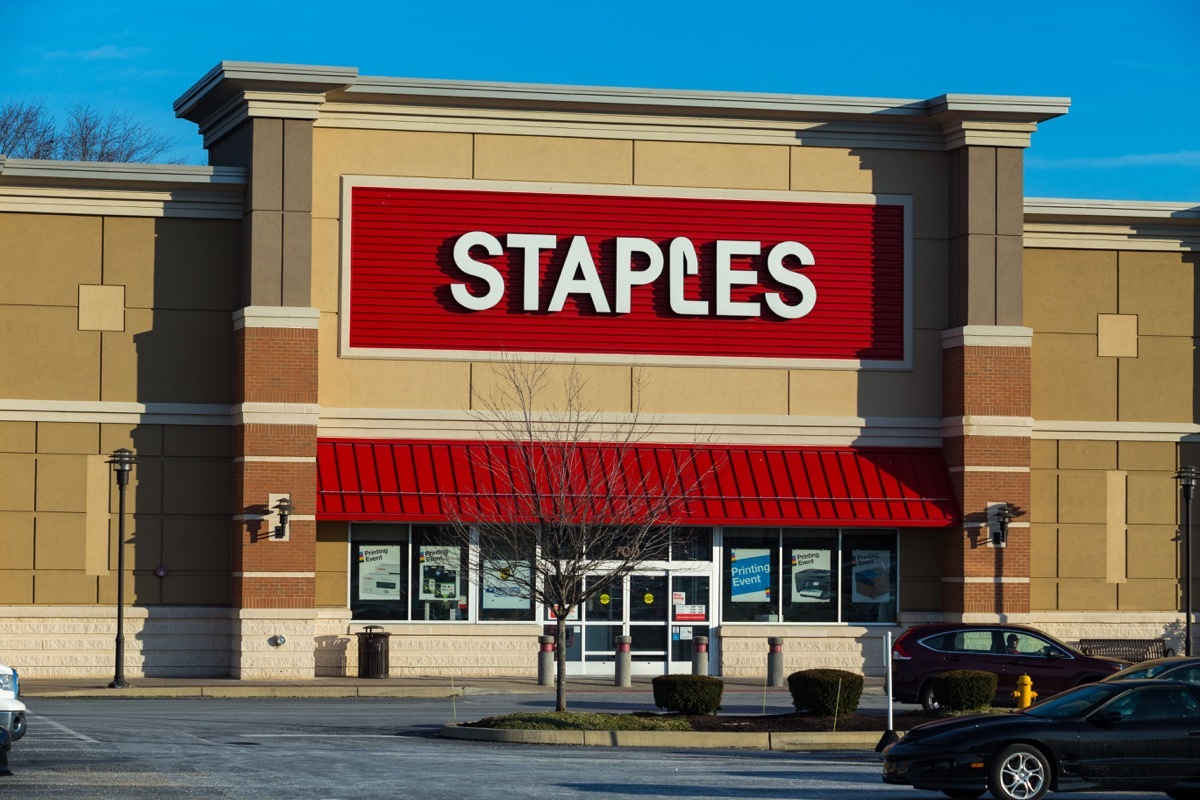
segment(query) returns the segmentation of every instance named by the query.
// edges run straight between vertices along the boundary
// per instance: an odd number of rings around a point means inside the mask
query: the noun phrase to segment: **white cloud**
[[[1116,169],[1134,167],[1200,167],[1200,151],[1189,150],[1168,153],[1130,154],[1117,156],[1053,159],[1037,156],[1028,156],[1025,162],[1028,167],[1040,169]]]
[[[91,50],[79,51],[70,51],[58,50],[45,53],[45,58],[92,61],[103,60],[107,61],[114,60],[124,60],[137,57],[151,52],[149,48],[143,47],[119,47],[115,45],[105,45]]]

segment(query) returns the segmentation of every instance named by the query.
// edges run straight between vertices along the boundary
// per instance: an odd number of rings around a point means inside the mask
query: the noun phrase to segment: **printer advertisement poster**
[[[363,545],[358,546],[359,588],[359,598],[365,600],[394,600],[400,598],[401,574],[401,547],[397,545]]]
[[[732,548],[731,553],[731,602],[770,602],[771,568],[771,550],[759,548]]]
[[[507,561],[485,560],[483,564],[482,599],[483,608],[488,609],[522,610],[530,608],[530,600],[525,587],[529,585],[531,574],[529,566],[524,564],[514,565]]]
[[[425,545],[420,548],[419,555],[420,575],[419,600],[452,600],[457,602],[460,594],[459,587],[459,573],[461,566],[461,548],[457,546],[447,546]]]
[[[814,549],[792,549],[791,554],[792,594],[791,603],[816,603],[831,602],[833,597],[832,573],[830,568],[831,560],[831,550],[818,548]]]
[[[884,603],[891,601],[891,553],[886,550],[853,550],[851,563],[852,601],[859,603]]]

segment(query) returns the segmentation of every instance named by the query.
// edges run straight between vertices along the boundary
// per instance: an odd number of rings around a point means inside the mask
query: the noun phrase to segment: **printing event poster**
[[[750,548],[731,548],[731,601],[736,602],[770,602],[771,568],[771,553],[770,549]]]
[[[795,549],[791,550],[792,584],[792,603],[827,603],[833,600],[833,575],[831,571],[831,550],[822,548],[815,549]]]
[[[424,545],[419,550],[420,577],[419,584],[419,600],[440,600],[457,602],[460,595],[459,574],[461,566],[461,548],[457,546],[446,546]]]
[[[890,570],[890,552],[886,550],[855,550],[852,554],[851,578],[852,582],[852,601],[862,603],[880,603],[891,602]]]
[[[360,544],[358,548],[359,580],[359,600],[396,600],[400,598],[401,576],[401,547],[397,545],[376,545]]]
[[[514,565],[507,561],[494,561],[484,560],[483,565],[482,604],[484,609],[513,609],[522,610],[530,608],[530,600],[525,588],[529,583],[531,576],[530,567],[524,564]]]

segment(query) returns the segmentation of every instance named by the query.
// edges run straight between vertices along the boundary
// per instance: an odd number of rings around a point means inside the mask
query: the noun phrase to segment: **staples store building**
[[[820,665],[881,672],[883,635],[921,621],[1002,619],[1028,622],[1062,636],[1180,636],[1182,595],[1175,469],[1194,460],[1194,283],[1200,212],[1186,204],[1029,200],[1022,193],[1022,156],[1039,124],[1067,112],[1066,99],[948,95],[922,102],[370,79],[351,69],[225,62],[203,77],[174,106],[204,134],[208,168],[0,160],[0,476],[0,655],[28,676],[105,676],[111,668],[118,577],[124,578],[128,674],[299,678],[357,674],[356,632],[376,624],[389,633],[392,675],[532,675],[549,612],[516,593],[492,591],[450,526],[488,522],[479,509],[512,493],[482,474],[476,450],[496,445],[487,417],[505,391],[505,366],[539,365],[549,377],[548,414],[569,394],[606,426],[635,427],[634,469],[709,465],[672,519],[685,534],[568,620],[568,664],[575,674],[611,673],[615,635],[630,634],[637,671],[690,671],[694,637],[709,636],[713,674],[762,675],[769,637],[782,637],[786,670]],[[120,447],[136,454],[124,520],[108,461]]]

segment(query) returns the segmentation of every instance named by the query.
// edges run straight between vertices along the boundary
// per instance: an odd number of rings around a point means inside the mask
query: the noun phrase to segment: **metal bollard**
[[[708,676],[709,670],[708,637],[699,636],[693,638],[692,671],[692,675]]]
[[[769,648],[767,670],[767,684],[773,687],[780,687],[784,685],[783,653],[783,637],[768,637]]]
[[[539,644],[538,667],[538,686],[549,686],[554,685],[555,671],[554,667],[555,657],[555,635],[539,635],[538,640]]]
[[[615,687],[631,687],[631,636],[616,636],[616,650]]]

